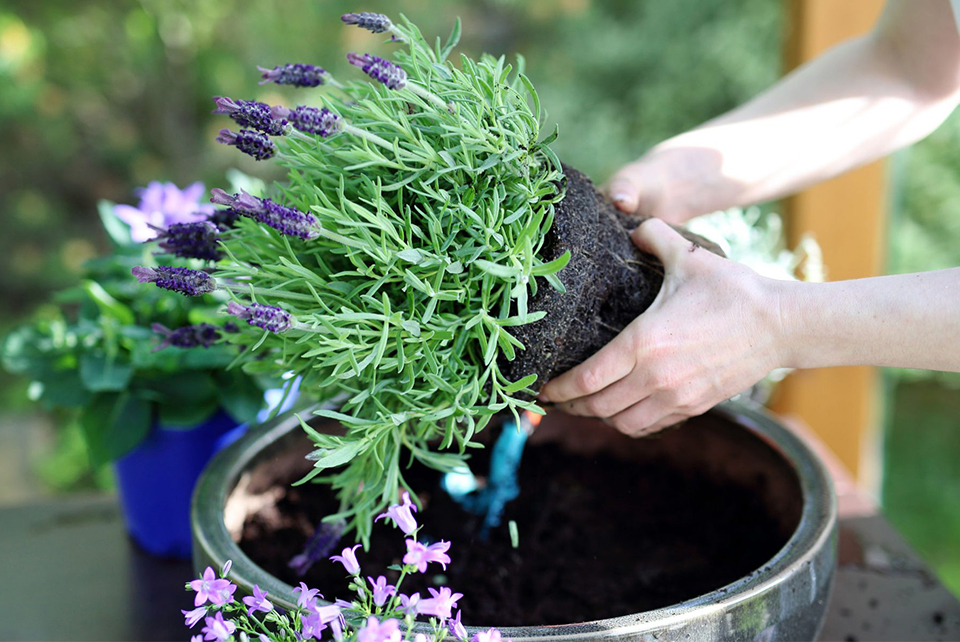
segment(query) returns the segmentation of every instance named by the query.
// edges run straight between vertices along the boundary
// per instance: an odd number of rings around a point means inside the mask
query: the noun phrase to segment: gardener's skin
[[[627,434],[643,435],[695,415],[753,385],[773,369],[868,365],[960,371],[960,269],[819,284],[784,282],[763,278],[746,267],[696,248],[666,225],[653,219],[641,225],[632,236],[638,246],[658,256],[665,265],[664,287],[652,306],[595,356],[543,386],[541,400],[557,403],[571,414],[601,417]],[[606,191],[622,210],[655,216],[676,224],[712,211],[780,198],[876,159],[927,136],[960,104],[960,35],[949,0],[891,0],[873,33],[839,46],[784,78],[768,91],[735,110],[661,144],[614,175]]]

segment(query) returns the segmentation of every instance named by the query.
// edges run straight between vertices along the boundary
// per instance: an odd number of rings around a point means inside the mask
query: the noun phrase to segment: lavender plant
[[[407,537],[402,563],[388,570],[398,578],[394,585],[384,576],[363,578],[356,552],[358,544],[329,559],[343,565],[350,578],[349,588],[356,596],[350,601],[338,599],[332,603],[322,602],[323,596],[302,582],[293,591],[299,595],[296,608],[286,612],[273,605],[268,594],[254,584],[251,595],[236,599],[237,586],[228,579],[232,563],[227,561],[218,576],[212,567],[207,567],[201,577],[188,582],[185,588],[195,593],[193,610],[182,610],[186,625],[192,629],[203,620],[202,635],[193,635],[191,642],[213,641],[230,642],[256,639],[262,642],[292,642],[329,637],[339,642],[441,642],[446,639],[475,642],[511,642],[496,629],[476,632],[470,637],[461,620],[461,611],[453,612],[463,595],[447,587],[429,588],[429,597],[400,593],[404,579],[410,574],[426,572],[433,563],[445,568],[451,561],[448,553],[451,543],[442,541],[427,546],[417,539],[419,527],[411,512],[416,509],[405,492],[401,503],[393,505],[377,518],[390,519]]]
[[[288,181],[275,185],[269,197],[214,189],[212,201],[239,220],[215,242],[198,228],[184,234],[191,240],[210,239],[210,251],[225,255],[212,272],[171,268],[135,269],[138,280],[187,295],[223,290],[233,299],[226,311],[242,321],[243,330],[229,339],[245,348],[237,361],[247,373],[294,374],[302,377],[302,390],[340,408],[314,413],[340,421],[347,429],[344,436],[323,435],[303,425],[316,444],[313,471],[303,481],[324,473],[341,499],[341,511],[330,520],[347,519],[366,541],[373,516],[405,489],[401,464],[414,460],[443,471],[459,467],[477,432],[498,412],[541,412],[528,394],[537,374],[510,380],[499,365],[526,348],[508,329],[540,320],[545,313],[528,310],[528,301],[543,285],[564,290],[556,274],[568,263],[569,252],[549,262],[541,259],[544,236],[552,225],[555,204],[563,197],[560,163],[549,147],[557,132],[541,139],[540,102],[519,58],[516,69],[502,57],[460,58],[459,68],[448,59],[460,36],[459,20],[445,44],[430,45],[411,21],[394,22],[379,13],[344,15],[343,22],[390,36],[400,46],[390,60],[368,54],[349,53],[347,60],[371,79],[341,82],[319,66],[296,64],[261,69],[263,82],[331,90],[306,97],[319,106],[269,107],[259,102],[217,97],[216,112],[230,116],[242,129],[222,131],[218,140],[261,160],[272,157],[287,170]]]

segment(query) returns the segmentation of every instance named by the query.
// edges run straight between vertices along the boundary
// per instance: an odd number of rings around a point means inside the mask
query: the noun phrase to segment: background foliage
[[[212,186],[224,183],[224,170],[231,165],[264,177],[264,169],[212,141],[223,122],[210,114],[213,94],[291,104],[293,98],[281,88],[265,86],[250,92],[256,66],[301,61],[346,71],[343,51],[371,49],[369,33],[340,27],[339,14],[360,9],[409,14],[428,34],[446,34],[455,15],[464,17],[463,51],[525,54],[528,71],[562,137],[555,148],[563,159],[599,180],[655,143],[731,108],[772,83],[781,72],[782,0],[483,0],[471,1],[371,0],[362,6],[341,0],[8,0],[0,6],[0,179],[0,249],[0,333],[31,311],[53,288],[74,282],[81,263],[108,244],[96,221],[95,201],[133,202],[132,189],[151,180],[172,180],[182,186],[199,179]],[[956,406],[953,378],[924,376],[922,382],[898,373],[889,398],[896,403],[887,435],[891,444],[886,483],[891,517],[939,567],[955,590],[960,590],[960,555],[954,551],[960,532],[955,496],[943,491],[960,480],[960,446],[910,450],[934,431],[960,431],[956,414],[942,411]],[[900,161],[891,231],[891,271],[910,271],[960,265],[960,118],[955,117]],[[47,481],[77,465],[76,440],[65,439],[57,466],[41,465]],[[23,391],[7,379],[0,380],[4,413],[25,412]],[[908,498],[921,495],[938,505],[938,512],[905,510]],[[934,407],[926,391],[932,386],[943,401]]]

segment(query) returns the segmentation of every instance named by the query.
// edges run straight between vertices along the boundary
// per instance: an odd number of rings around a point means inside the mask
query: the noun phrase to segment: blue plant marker
[[[480,538],[487,539],[490,530],[500,525],[505,505],[519,495],[518,470],[526,442],[533,429],[533,424],[522,414],[519,426],[515,420],[508,420],[504,422],[501,433],[494,445],[491,457],[489,476],[485,487],[478,490],[476,479],[468,469],[459,470],[447,473],[442,481],[443,488],[467,511],[484,517],[483,525],[480,532]]]

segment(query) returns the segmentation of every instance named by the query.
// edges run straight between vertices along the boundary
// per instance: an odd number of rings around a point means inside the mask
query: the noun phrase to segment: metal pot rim
[[[631,615],[585,622],[537,627],[502,627],[501,633],[517,642],[537,640],[545,636],[566,640],[582,640],[639,634],[683,624],[694,610],[701,614],[723,611],[777,587],[799,566],[812,563],[818,552],[828,545],[837,525],[837,502],[830,476],[822,462],[804,442],[777,422],[762,408],[751,402],[726,401],[712,411],[742,426],[771,447],[793,467],[798,476],[803,500],[800,522],[787,542],[768,562],[752,573],[716,590],[671,606]],[[259,585],[281,606],[294,607],[293,587],[268,573],[253,562],[230,537],[223,519],[224,505],[243,472],[260,453],[299,425],[296,408],[253,430],[217,455],[201,476],[193,495],[191,517],[195,553],[202,550],[211,564],[221,566],[230,558],[233,562],[230,579],[242,585]],[[481,627],[467,627],[471,633],[485,629]]]

